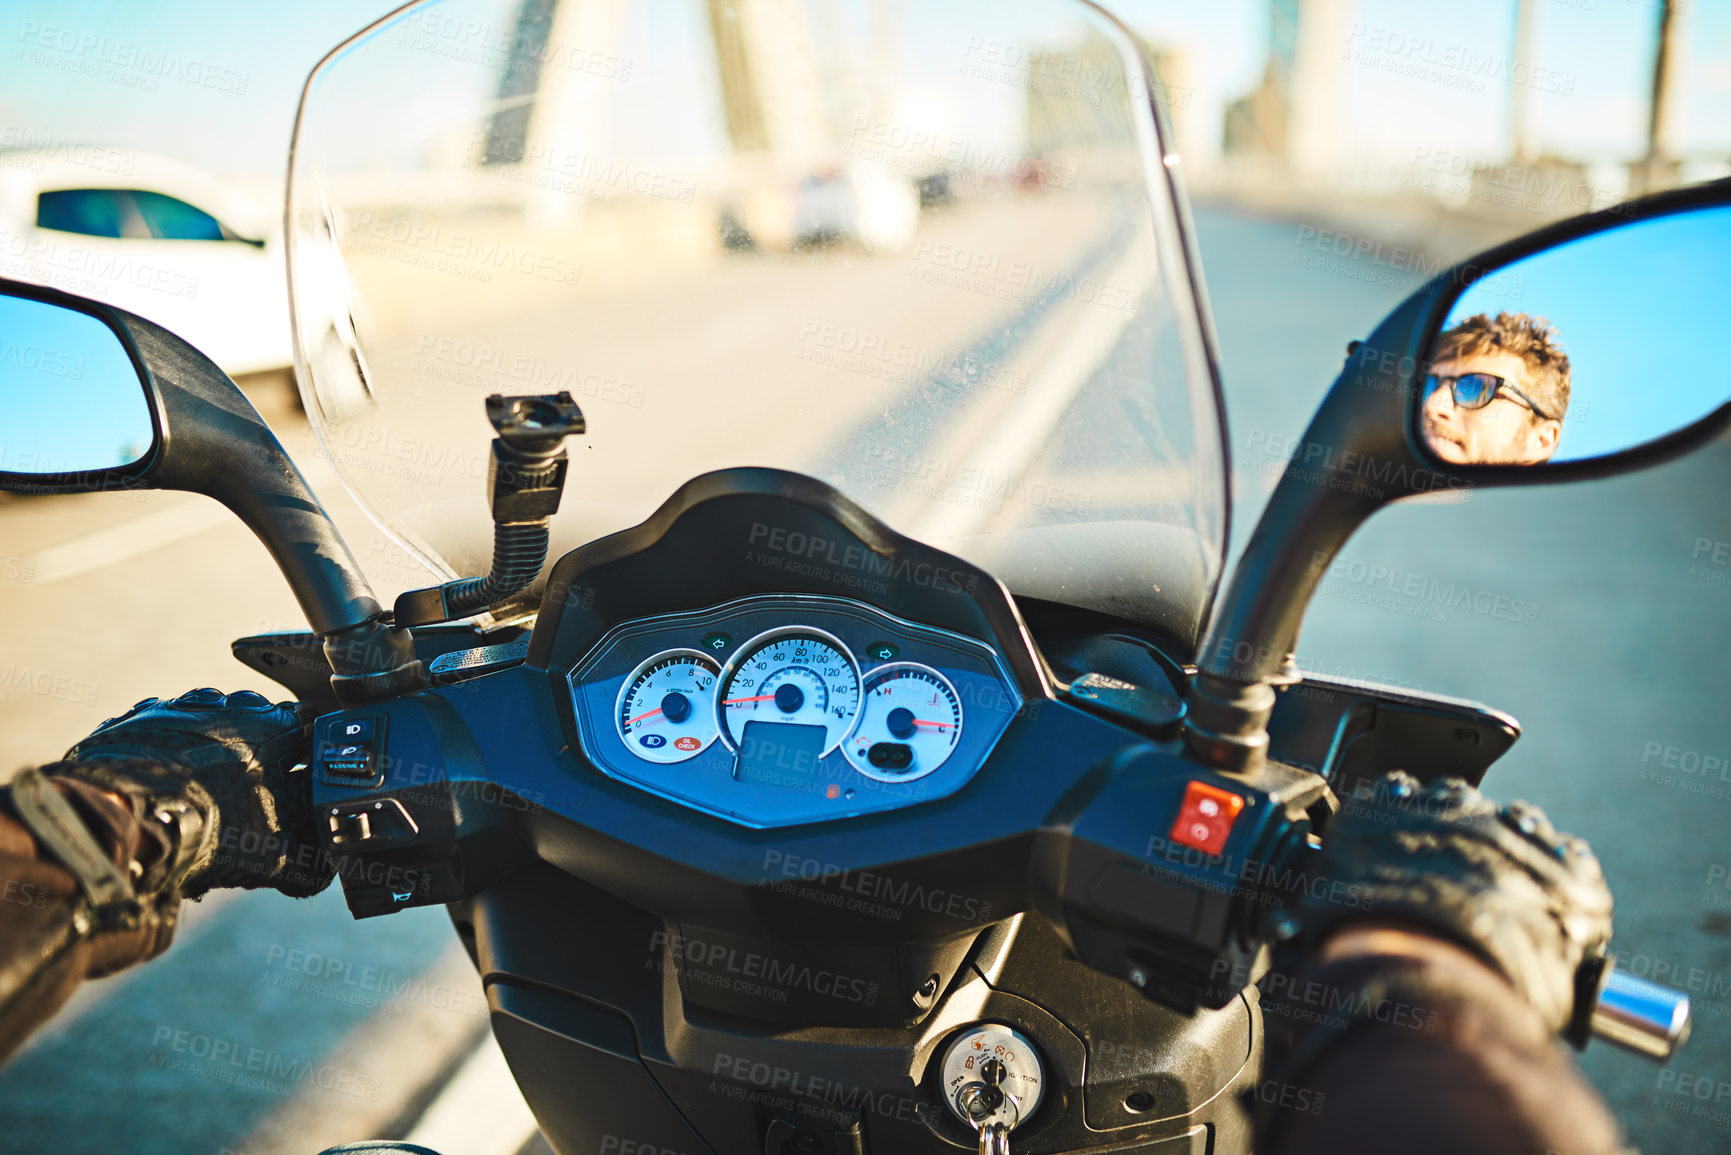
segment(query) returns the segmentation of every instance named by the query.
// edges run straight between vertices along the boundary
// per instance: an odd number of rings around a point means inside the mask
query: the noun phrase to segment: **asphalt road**
[[[1731,771],[1702,771],[1731,762],[1731,578],[1710,557],[1731,535],[1731,446],[1719,445],[1682,462],[1609,483],[1475,495],[1465,505],[1418,504],[1382,513],[1351,544],[1313,607],[1299,652],[1307,667],[1478,699],[1516,714],[1526,734],[1486,781],[1493,794],[1529,797],[1596,846],[1620,901],[1616,947],[1635,971],[1694,989],[1698,1005],[1695,1039],[1666,1070],[1595,1045],[1584,1066],[1649,1153],[1723,1151],[1730,1122],[1715,1097],[1731,1080],[1731,842]],[[0,1150],[309,1152],[345,1133],[407,1127],[426,1106],[424,1091],[461,1071],[483,1022],[440,911],[417,911],[354,924],[334,894],[303,902],[245,893],[199,912],[174,949],[154,965],[102,983],[0,1074]],[[0,772],[46,758],[138,698],[200,685],[271,690],[228,657],[229,638],[296,621],[294,605],[260,546],[201,498],[148,495],[0,502],[0,613],[8,625],[0,669]],[[1279,468],[1268,448],[1297,433],[1339,366],[1346,340],[1362,336],[1413,285],[1373,264],[1303,262],[1295,225],[1205,209],[1197,217],[1224,359],[1238,496],[1234,539],[1242,541]],[[1362,576],[1377,566],[1532,604],[1519,621],[1390,593]],[[360,557],[413,581],[413,567],[343,499],[327,473],[319,486]],[[212,1056],[258,1051],[280,1077],[245,1081]],[[291,446],[308,444],[291,411],[259,387]],[[477,1092],[474,1114],[493,1109]]]

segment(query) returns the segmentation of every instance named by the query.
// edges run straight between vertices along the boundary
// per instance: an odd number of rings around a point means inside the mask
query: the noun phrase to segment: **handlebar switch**
[[[1223,851],[1238,815],[1245,805],[1244,797],[1236,793],[1192,779],[1187,787],[1170,833],[1173,842],[1214,856]]]
[[[314,767],[319,780],[325,784],[350,788],[369,788],[381,784],[384,776],[382,749],[383,721],[380,717],[339,717],[321,720],[317,737]]]
[[[330,845],[337,848],[354,849],[364,845],[369,848],[380,844],[401,841],[419,833],[419,826],[398,799],[388,798],[380,800],[356,802],[328,808],[327,818]]]
[[[1242,774],[1207,773],[1171,751],[1131,747],[1097,769],[1094,793],[1073,795],[1071,812],[1047,830],[1031,865],[1035,900],[1077,957],[1094,969],[1122,977],[1147,996],[1184,1014],[1226,1006],[1267,968],[1266,915],[1284,905],[1304,879],[1303,858],[1315,817],[1333,811],[1334,798],[1323,778],[1302,769],[1264,760],[1254,771]]]
[[[484,759],[442,690],[316,719],[310,791],[318,846],[305,849],[330,855],[351,913],[357,918],[384,915],[411,907],[444,904],[471,896],[533,859],[533,849],[517,823],[534,805],[488,779]],[[370,764],[372,778],[357,776]]]

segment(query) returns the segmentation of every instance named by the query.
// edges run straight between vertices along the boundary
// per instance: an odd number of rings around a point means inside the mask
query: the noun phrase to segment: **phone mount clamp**
[[[394,622],[398,627],[426,625],[470,616],[499,603],[529,586],[539,574],[548,552],[550,522],[559,507],[569,462],[563,439],[586,431],[584,414],[567,391],[552,395],[505,396],[497,393],[486,398],[486,413],[497,434],[492,443],[487,476],[487,494],[495,532],[492,562],[489,574],[402,593],[394,604]]]

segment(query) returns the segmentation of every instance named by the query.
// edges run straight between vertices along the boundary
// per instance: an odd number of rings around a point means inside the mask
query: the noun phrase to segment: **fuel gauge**
[[[918,663],[900,662],[880,666],[865,678],[858,725],[842,746],[847,759],[860,773],[881,781],[905,781],[921,777],[938,769],[955,749],[961,736],[963,720],[959,697],[950,682],[936,670]]]

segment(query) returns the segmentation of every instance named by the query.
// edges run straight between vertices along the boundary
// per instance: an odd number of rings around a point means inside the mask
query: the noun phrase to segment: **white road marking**
[[[26,559],[26,565],[35,567],[33,581],[39,583],[55,582],[91,573],[225,524],[236,524],[234,515],[212,499],[189,499],[184,502],[40,551]]]
[[[974,441],[955,476],[1002,479],[1008,484],[1020,479],[1052,442],[1059,419],[1117,345],[1134,312],[1104,308],[1091,303],[1076,302],[1047,322],[1066,326],[1054,347],[1041,357],[1026,395],[1012,405],[1000,405],[988,393],[988,402],[1000,411],[985,417],[992,425]],[[923,541],[934,542],[977,533],[990,511],[939,502],[930,504],[907,533]],[[1140,240],[1102,281],[1118,285],[1135,283],[1136,271],[1148,263]]]
[[[480,980],[462,947],[454,942],[396,998],[385,1001],[321,1059],[324,1067],[372,1079],[375,1097],[332,1093],[315,1080],[302,1080],[294,1093],[232,1148],[240,1152],[309,1152],[382,1135],[408,1111],[424,1089],[435,1084],[447,1069],[466,1070],[475,1045],[491,1045]],[[493,1101],[483,1106],[472,1101],[469,1108],[487,1113],[504,1110]],[[482,1148],[445,1147],[445,1155],[467,1155]]]
[[[24,560],[36,583],[56,582],[95,572],[224,525],[240,525],[235,515],[213,499],[193,495],[177,496],[175,504],[126,522],[39,551]],[[298,463],[315,491],[324,481],[335,477],[324,458]]]
[[[515,1155],[537,1131],[537,1125],[491,1032],[434,1099],[404,1141],[454,1155]]]

